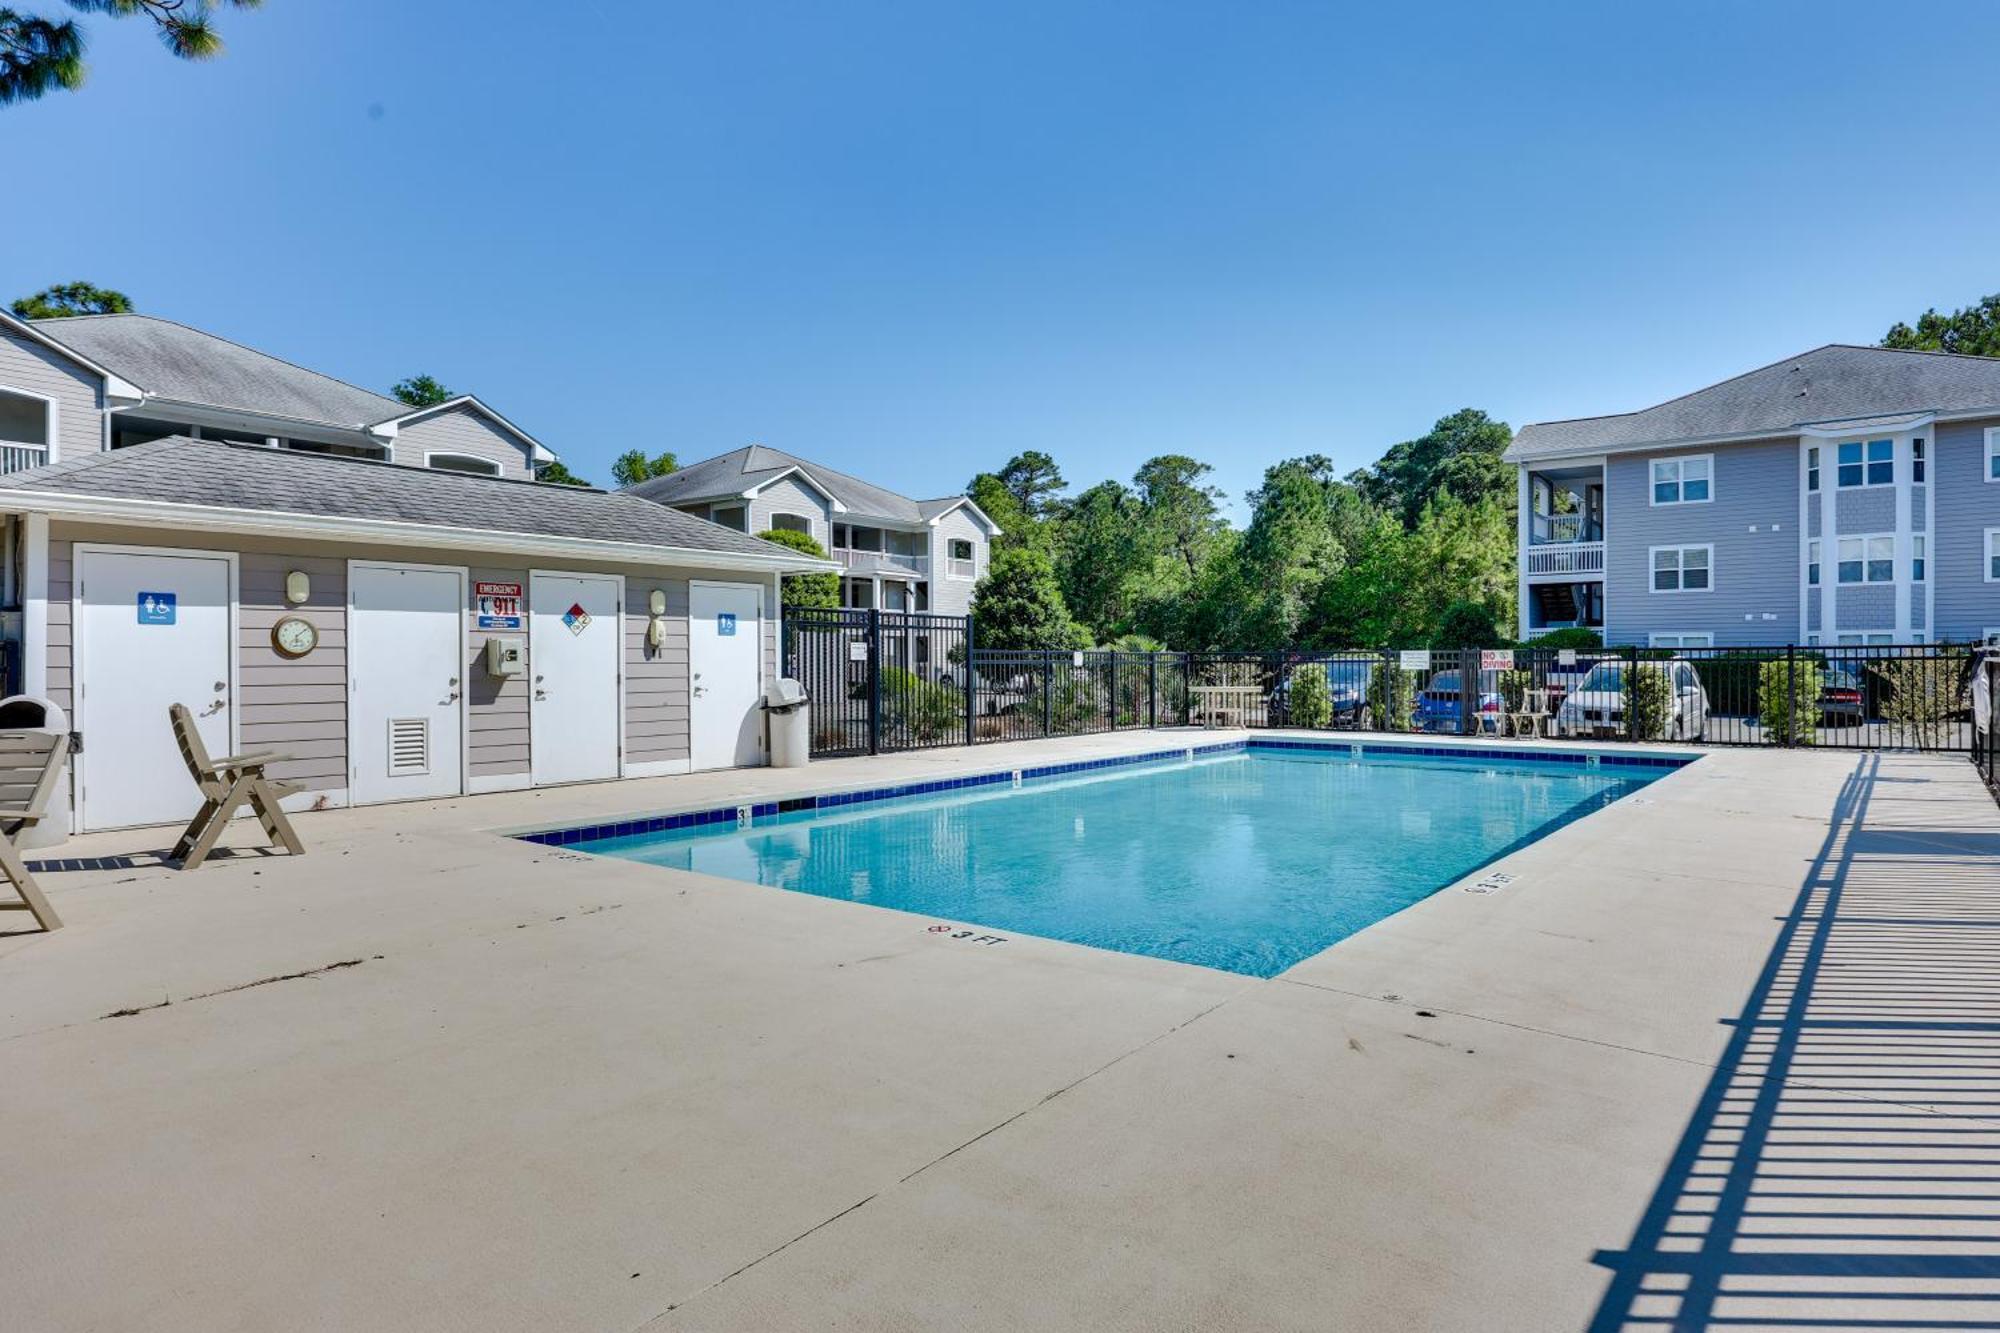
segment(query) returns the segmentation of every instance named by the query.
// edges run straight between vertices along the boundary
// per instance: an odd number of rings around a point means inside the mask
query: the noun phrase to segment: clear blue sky
[[[760,440],[928,497],[1028,447],[1053,453],[1073,484],[1129,475],[1145,456],[1175,450],[1209,460],[1235,498],[1275,459],[1315,451],[1356,466],[1462,405],[1514,422],[1631,409],[1827,341],[1872,341],[1895,319],[2000,291],[2000,188],[1989,131],[2000,119],[2000,8],[1984,4],[1403,5],[1092,3],[639,4],[605,0],[269,0],[262,11],[222,13],[229,54],[208,66],[172,61],[140,21],[91,20],[93,73],[86,90],[0,111],[10,187],[0,221],[0,295],[78,278],[127,289],[145,311],[177,318],[374,388],[420,370],[482,395],[602,482],[611,456],[634,445],[696,458]]]

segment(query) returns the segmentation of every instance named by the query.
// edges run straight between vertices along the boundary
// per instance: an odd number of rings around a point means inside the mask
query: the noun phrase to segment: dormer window
[[[46,461],[53,433],[55,408],[52,399],[0,387],[0,472],[11,472],[37,466]]]
[[[500,466],[496,461],[471,455],[452,453],[434,453],[425,454],[425,466],[430,469],[488,476],[500,476]]]

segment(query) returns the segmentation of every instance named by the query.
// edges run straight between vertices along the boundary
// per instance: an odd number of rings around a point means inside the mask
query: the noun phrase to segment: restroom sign
[[[176,623],[177,613],[177,594],[170,592],[157,592],[141,591],[136,594],[137,623],[144,625],[172,625]]]
[[[591,622],[591,617],[580,603],[574,603],[561,617],[562,621],[574,635],[580,636]]]
[[[523,589],[520,583],[482,582],[475,584],[476,622],[478,629],[499,631],[512,630],[517,631],[523,629]]]
[[[734,613],[720,612],[717,616],[717,631],[719,636],[730,637],[737,635],[737,617]]]

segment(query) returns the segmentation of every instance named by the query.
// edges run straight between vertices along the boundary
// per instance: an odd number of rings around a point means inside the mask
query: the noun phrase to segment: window
[[[1838,485],[1842,488],[1883,486],[1893,484],[1893,467],[1894,447],[1892,439],[1865,442],[1853,441],[1838,444]]]
[[[490,476],[499,476],[501,466],[495,461],[468,455],[448,453],[425,453],[425,466],[430,469]]]
[[[1840,584],[1889,583],[1895,580],[1894,567],[1895,539],[1893,533],[1842,537],[1838,539],[1838,566],[1837,579]]]
[[[1654,632],[1649,635],[1649,647],[1658,648],[1707,648],[1713,646],[1713,632]]]
[[[1986,554],[1987,558],[1986,581],[1993,582],[2000,582],[2000,528],[1991,528],[1986,530]]]
[[[976,556],[973,542],[969,539],[951,538],[948,542],[948,577],[961,580],[968,580],[976,577]]]
[[[1911,475],[1913,484],[1923,484],[1926,480],[1926,448],[1924,439],[1916,436],[1911,443]]]
[[[1655,460],[1652,464],[1652,505],[1664,505],[1706,502],[1711,498],[1712,456],[1703,456]]]
[[[1706,591],[1711,588],[1712,545],[1651,548],[1652,591],[1656,593],[1672,593],[1690,591]]]
[[[1922,533],[1912,534],[1911,581],[1917,583],[1926,582],[1927,550],[1927,535]]]
[[[716,506],[712,508],[709,515],[710,521],[727,528],[740,532],[746,531],[746,511],[744,506],[739,504],[730,506]]]
[[[1807,449],[1807,490],[1814,493],[1820,489],[1820,447],[1812,446]]]
[[[1894,644],[1896,640],[1895,633],[1888,631],[1839,632],[1836,637],[1836,644],[1846,646],[1881,646]]]
[[[1808,543],[1808,562],[1807,567],[1808,585],[1817,587],[1821,581],[1821,543],[1819,539],[1811,539]]]
[[[810,536],[812,532],[811,522],[807,517],[786,513],[776,513],[771,516],[769,527],[773,530],[798,532]]]
[[[1986,465],[1985,473],[1988,482],[2000,482],[2000,427],[1986,429],[1984,437]]]
[[[54,433],[55,400],[24,392],[0,388],[0,471],[17,471],[36,466],[46,461],[49,444]]]

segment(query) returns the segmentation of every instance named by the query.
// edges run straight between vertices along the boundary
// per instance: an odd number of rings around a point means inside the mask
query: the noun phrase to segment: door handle
[[[226,706],[226,702],[218,698],[198,716],[204,717],[211,716],[223,710]]]

